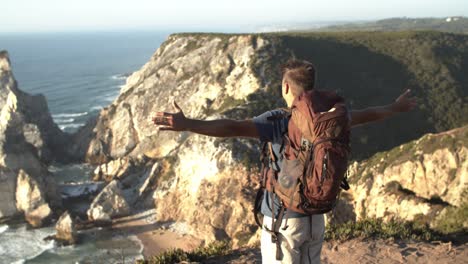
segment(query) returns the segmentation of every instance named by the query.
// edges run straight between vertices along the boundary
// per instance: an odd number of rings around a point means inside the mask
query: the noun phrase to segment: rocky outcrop
[[[16,80],[14,79],[8,55],[4,50],[0,54],[0,111],[1,118],[0,127],[0,142],[2,151],[0,157],[0,166],[7,167],[13,169],[17,169],[21,168],[30,173],[36,173],[40,172],[41,164],[46,164],[54,160],[65,161],[68,156],[66,153],[67,137],[58,127],[53,121],[48,109],[46,98],[42,95],[30,95],[18,89]]]
[[[346,209],[335,210],[336,221],[340,222],[370,217],[382,218],[386,220],[397,218],[410,221],[416,221],[434,225],[437,216],[447,207],[461,207],[468,197],[468,125],[461,128],[438,134],[428,134],[417,140],[408,143],[387,152],[379,153],[367,160],[359,163],[354,163],[350,168],[351,191],[346,194],[341,202]]]
[[[17,180],[16,197],[16,206],[19,211],[24,212],[26,220],[34,227],[40,227],[48,221],[51,216],[52,212],[48,204],[45,200],[45,195],[44,191],[38,182],[34,179],[30,177],[27,173],[20,169]]]
[[[158,132],[150,120],[155,111],[173,111],[171,103],[175,99],[189,117],[196,118],[213,118],[225,116],[239,119],[253,116],[266,110],[281,105],[279,96],[263,96],[278,92],[274,81],[278,74],[265,78],[265,74],[277,71],[279,63],[264,63],[267,58],[274,57],[283,58],[288,51],[280,49],[274,39],[267,40],[259,36],[247,35],[172,35],[143,67],[129,77],[118,98],[100,113],[95,125],[91,123],[77,133],[74,149],[83,155],[88,162],[101,164],[95,172],[99,179],[119,179],[128,190],[135,188],[140,196],[147,196],[148,190],[156,190],[152,204],[156,204],[159,220],[187,222],[192,228],[192,233],[209,241],[225,238],[234,238],[245,242],[256,228],[250,212],[254,195],[255,179],[243,165],[255,167],[258,159],[256,143],[246,140],[215,139],[183,133]],[[140,173],[146,181],[131,188],[128,183],[136,176],[125,176],[133,169],[128,160],[143,155],[159,162],[159,169]],[[133,205],[133,199],[124,192],[128,202]]]
[[[10,208],[5,211],[5,217],[13,212],[12,207],[16,206],[18,211],[24,212],[27,220],[34,226],[39,226],[51,216],[50,206],[61,206],[61,200],[56,189],[56,186],[47,169],[47,165],[53,161],[67,161],[69,156],[67,152],[66,144],[68,136],[63,133],[54,123],[48,109],[44,95],[30,95],[18,89],[16,80],[14,79],[8,55],[5,51],[0,51],[0,169],[4,183],[2,194],[6,197],[0,201],[0,208]],[[11,200],[13,192],[17,200]]]
[[[265,80],[261,77],[267,69],[277,67],[278,65],[268,65],[258,66],[263,57],[276,56],[277,48],[272,40],[268,41],[258,36],[246,35],[237,36],[221,35],[215,37],[191,35],[184,36],[172,35],[158,50],[147,64],[129,77],[117,100],[102,111],[95,125],[89,125],[77,133],[74,149],[83,155],[88,162],[99,164],[127,156],[135,157],[143,154],[152,158],[164,157],[179,146],[187,136],[173,133],[161,133],[157,131],[151,121],[152,114],[160,110],[172,111],[171,102],[176,99],[189,117],[204,118],[221,114],[245,103],[248,95],[272,89],[270,80]],[[279,97],[270,100],[279,101]]]
[[[44,203],[45,204],[42,204],[38,207],[28,212],[25,212],[25,218],[26,220],[32,227],[37,228],[41,227],[49,223],[50,219],[52,215],[52,211],[48,204]]]
[[[62,215],[57,222],[55,226],[56,232],[57,232],[55,238],[65,244],[75,244],[77,241],[77,233],[73,219],[69,213],[65,211]]]
[[[105,181],[109,182],[115,179],[122,180],[128,176],[139,172],[142,166],[145,166],[145,163],[149,161],[149,159],[143,155],[139,155],[139,156],[135,158],[127,157],[119,158],[100,165],[95,168],[93,179],[95,181]]]
[[[246,244],[256,229],[253,217],[251,213],[256,187],[258,186],[257,173],[246,168],[237,159],[250,158],[248,150],[252,147],[239,140],[234,140],[225,142],[218,139],[195,135],[185,142],[174,155],[172,162],[163,164],[154,198],[158,219],[162,221],[173,221],[186,222],[191,229],[190,233],[206,241],[233,239],[236,244]],[[234,152],[229,148],[235,144],[240,152]]]
[[[160,171],[159,163],[144,156],[141,155],[136,158],[126,157],[111,161],[96,167],[93,178],[95,180],[103,180],[108,182],[117,181],[123,192],[125,199],[130,206],[136,209],[142,209],[154,206],[151,200],[151,193],[156,189],[156,180],[159,175]]]
[[[16,206],[16,200],[15,198],[16,194],[15,189],[16,191],[17,174],[10,170],[4,168],[0,168],[0,221],[10,218],[14,216],[18,213]]]
[[[128,215],[130,212],[130,208],[125,198],[120,185],[117,180],[112,180],[94,200],[91,205],[87,213],[89,220],[99,222],[110,222],[112,218]]]

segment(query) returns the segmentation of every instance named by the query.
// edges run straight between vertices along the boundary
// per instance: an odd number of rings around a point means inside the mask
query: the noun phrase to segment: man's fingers
[[[406,95],[410,94],[411,90],[410,89],[406,89],[406,90],[403,94],[404,96],[408,96]]]
[[[409,89],[408,89],[400,95],[397,99],[398,100],[402,98],[404,98],[408,96],[410,94],[411,90]]]
[[[173,120],[172,116],[167,117],[161,116],[153,118],[153,123],[157,125],[173,125]]]
[[[176,102],[174,99],[173,104],[174,108],[180,112],[184,112],[182,110]]]

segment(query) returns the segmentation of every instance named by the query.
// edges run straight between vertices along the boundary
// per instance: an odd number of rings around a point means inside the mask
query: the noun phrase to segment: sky
[[[52,32],[75,31],[128,30],[164,30],[185,29],[189,30],[204,29],[240,28],[250,26],[339,21],[352,21],[373,20],[394,17],[429,17],[468,16],[468,0],[321,0],[226,0],[113,0],[0,0],[0,32]]]

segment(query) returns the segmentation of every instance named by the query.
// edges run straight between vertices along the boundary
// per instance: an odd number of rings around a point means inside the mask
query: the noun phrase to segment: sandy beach
[[[113,220],[112,229],[125,235],[130,236],[134,235],[141,241],[143,248],[143,257],[147,258],[170,249],[179,248],[187,251],[195,248],[201,244],[200,240],[186,233],[182,226],[174,225],[170,223],[160,223],[155,221],[155,210],[149,210],[129,216],[120,218]]]

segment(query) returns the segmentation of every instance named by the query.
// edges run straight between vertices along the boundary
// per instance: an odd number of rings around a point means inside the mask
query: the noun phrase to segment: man
[[[255,138],[265,141],[272,142],[273,151],[277,157],[283,157],[280,151],[282,143],[282,135],[287,132],[289,118],[283,114],[285,110],[278,109],[267,112],[250,120],[232,120],[226,119],[205,121],[186,118],[181,108],[174,102],[174,106],[179,112],[171,113],[158,112],[153,120],[160,130],[181,131],[188,131],[209,136],[222,137],[246,137]],[[287,226],[285,230],[281,229],[279,238],[281,246],[282,261],[277,261],[275,257],[277,248],[276,242],[272,242],[270,233],[264,230],[262,232],[261,243],[262,263],[320,263],[320,255],[324,233],[324,215],[320,214],[310,216],[287,210]],[[291,60],[282,66],[282,96],[289,108],[292,104],[294,99],[305,91],[314,89],[316,78],[316,72],[314,67],[310,62],[298,60]],[[389,105],[368,108],[358,111],[350,111],[351,127],[387,118],[397,113],[411,110],[415,105],[415,100],[409,97],[409,89]],[[264,225],[270,230],[272,217],[277,217],[281,202],[277,199],[272,200],[267,192],[262,201],[261,211],[264,216]],[[280,118],[268,118],[272,116],[284,116]],[[280,163],[277,169],[282,168]],[[277,209],[272,213],[272,208]]]

